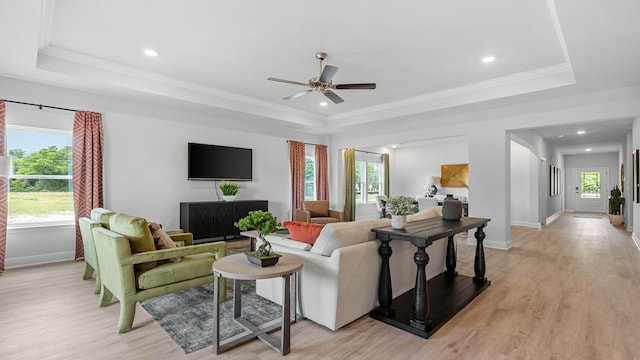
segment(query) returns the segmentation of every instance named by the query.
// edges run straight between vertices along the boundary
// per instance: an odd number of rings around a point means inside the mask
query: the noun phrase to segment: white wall
[[[430,182],[433,176],[441,177],[441,165],[450,164],[466,164],[469,160],[469,146],[467,137],[458,137],[449,139],[429,141],[421,144],[403,146],[396,149],[390,157],[391,177],[391,196],[405,195],[410,196],[424,196],[424,186]],[[467,198],[469,194],[468,188],[444,188],[438,185],[438,194],[452,194],[456,197],[462,197]]]
[[[632,149],[640,149],[640,115],[634,119],[632,127],[633,127],[632,142]],[[640,204],[636,202],[633,202],[632,209],[633,224],[640,224]],[[637,231],[635,230],[639,228],[634,226],[633,229],[632,236],[633,240],[640,250],[640,237]],[[628,177],[629,184],[633,184],[633,176]]]
[[[530,150],[514,141],[511,141],[511,194],[510,198],[511,206],[511,224],[514,225],[538,228],[541,226],[539,219],[539,160]]]

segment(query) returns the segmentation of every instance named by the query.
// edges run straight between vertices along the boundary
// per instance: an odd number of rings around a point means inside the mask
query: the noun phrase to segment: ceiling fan
[[[314,55],[320,62],[320,72],[319,76],[309,79],[307,83],[300,82],[269,77],[267,80],[305,86],[310,87],[310,89],[285,97],[284,100],[290,100],[304,95],[314,91],[321,93],[331,100],[334,104],[342,103],[344,100],[331,89],[339,90],[358,89],[356,90],[372,89],[376,89],[376,83],[370,83],[338,84],[333,84],[332,79],[338,70],[338,68],[330,65],[322,66],[323,62],[326,58],[327,54],[323,52],[319,52]]]

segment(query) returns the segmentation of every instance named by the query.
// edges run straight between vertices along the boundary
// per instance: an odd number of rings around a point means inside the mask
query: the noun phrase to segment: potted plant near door
[[[611,189],[609,200],[609,220],[612,225],[621,225],[624,221],[624,217],[621,213],[621,208],[624,203],[624,198],[621,197],[621,191],[616,184],[612,190]]]

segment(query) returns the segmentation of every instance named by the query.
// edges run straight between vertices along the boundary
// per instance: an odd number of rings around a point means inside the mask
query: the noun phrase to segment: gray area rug
[[[154,298],[141,302],[143,309],[158,322],[165,332],[183,349],[186,354],[213,345],[213,285],[210,284]],[[255,281],[242,281],[242,316],[250,322],[258,326],[280,317],[282,307],[255,294]],[[241,333],[243,329],[232,320],[233,302],[230,295],[226,301],[220,305],[220,336],[223,340]]]

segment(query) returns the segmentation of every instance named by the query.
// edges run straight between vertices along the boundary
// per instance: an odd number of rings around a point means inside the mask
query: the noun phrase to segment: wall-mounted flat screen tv
[[[252,180],[252,149],[248,148],[243,148],[193,143],[188,143],[188,180],[235,180],[248,181]]]

